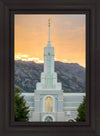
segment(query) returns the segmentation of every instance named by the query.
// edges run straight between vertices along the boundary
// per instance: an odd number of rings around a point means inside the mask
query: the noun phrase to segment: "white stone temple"
[[[57,81],[57,73],[55,72],[54,59],[54,48],[51,44],[50,39],[50,18],[49,21],[48,28],[49,30],[48,43],[46,47],[44,47],[44,70],[41,74],[41,80],[40,82],[36,84],[36,90],[34,90],[34,93],[23,93],[24,96],[28,106],[29,106],[30,110],[30,121],[37,122],[35,121],[41,122],[39,121],[44,121],[48,122],[55,121],[63,122],[68,121],[75,121],[75,119],[77,116],[77,109],[81,102],[82,102],[84,94],[86,93],[63,93],[62,86],[62,84],[58,82]]]

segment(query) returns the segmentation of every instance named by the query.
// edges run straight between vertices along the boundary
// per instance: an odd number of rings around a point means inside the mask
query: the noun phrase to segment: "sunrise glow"
[[[86,53],[85,46],[86,48],[85,21],[85,15],[73,15],[69,14],[63,15],[38,15],[40,14],[34,15],[23,15],[19,14],[21,15],[15,15],[15,27],[14,31],[15,35],[14,39],[15,39],[14,43],[15,49],[15,60],[29,61],[33,61],[37,63],[44,63],[44,56],[43,58],[44,47],[47,45],[48,41],[48,18],[51,18],[51,25],[50,36],[51,44],[55,49],[55,61],[60,61],[64,63],[77,63],[82,66],[85,67],[86,63],[86,56],[85,58]]]

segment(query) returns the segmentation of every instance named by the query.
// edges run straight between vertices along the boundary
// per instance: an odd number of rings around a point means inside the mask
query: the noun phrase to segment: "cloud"
[[[68,60],[67,59],[63,59],[62,62],[66,63]]]
[[[44,63],[44,61],[40,60],[39,59],[38,63]]]
[[[35,57],[34,59],[34,57],[30,57],[29,55],[17,53],[19,54],[15,55],[15,60],[30,61],[33,61],[37,63],[44,63],[44,61],[39,58]]]

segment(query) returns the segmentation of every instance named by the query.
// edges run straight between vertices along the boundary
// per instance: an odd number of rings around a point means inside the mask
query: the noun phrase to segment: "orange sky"
[[[85,54],[86,50],[85,52],[86,41],[85,36],[86,38],[85,31],[85,15],[75,14],[74,15],[70,14],[63,15],[61,14],[57,15],[59,14],[53,15],[55,14],[49,15],[35,15],[30,14],[24,15],[26,14],[21,15],[17,14],[19,15],[15,15],[15,33],[15,41],[14,45],[15,49],[15,59],[18,60],[20,59],[25,61],[34,61],[38,63],[42,63],[43,61],[43,54],[44,48],[47,44],[48,40],[48,22],[49,16],[51,19],[51,33],[50,37],[51,41],[51,45],[55,48],[55,60],[58,60],[63,62],[72,63],[77,63],[85,67],[85,59],[86,61]]]

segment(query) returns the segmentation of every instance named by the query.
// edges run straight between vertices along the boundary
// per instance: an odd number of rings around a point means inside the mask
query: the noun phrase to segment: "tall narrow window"
[[[47,97],[45,100],[45,112],[52,112],[53,110],[53,101],[51,97]]]
[[[48,53],[48,87],[50,87],[51,83],[51,62],[50,53]]]

